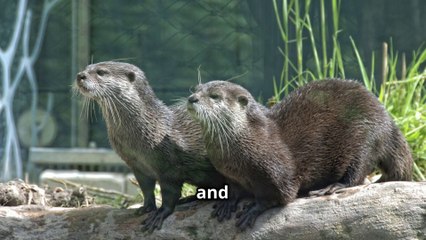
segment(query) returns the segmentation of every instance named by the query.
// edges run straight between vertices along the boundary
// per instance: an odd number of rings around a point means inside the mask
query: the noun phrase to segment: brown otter
[[[237,226],[241,229],[252,227],[257,216],[269,208],[279,205],[285,205],[295,199],[297,195],[324,188],[324,192],[330,193],[340,188],[362,184],[365,177],[378,165],[383,172],[381,181],[396,180],[411,180],[413,160],[407,142],[378,99],[358,82],[334,79],[312,82],[296,90],[269,110],[258,104],[248,91],[239,85],[223,81],[214,81],[199,85],[196,90],[188,99],[188,109],[193,117],[201,123],[208,154],[214,166],[227,177],[239,183],[254,194],[255,200],[242,213],[237,221]]]
[[[113,148],[132,170],[139,184],[144,196],[144,204],[136,213],[142,214],[154,211],[144,222],[143,230],[149,230],[160,229],[164,219],[173,212],[181,193],[182,183],[187,182],[203,188],[222,188],[225,183],[225,177],[216,171],[208,159],[204,146],[200,126],[188,115],[185,105],[176,105],[169,108],[158,99],[149,85],[144,73],[137,67],[128,63],[114,62],[102,62],[87,66],[85,70],[77,74],[76,88],[87,100],[94,99],[101,107],[103,116],[106,122],[109,140]],[[234,208],[233,204],[220,204],[213,213],[220,220],[230,215]],[[160,183],[162,198],[162,205],[158,210],[155,205],[154,190],[156,181]]]

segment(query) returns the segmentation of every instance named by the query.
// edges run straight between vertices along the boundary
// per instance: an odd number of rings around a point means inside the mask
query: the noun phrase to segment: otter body
[[[184,106],[167,107],[157,98],[149,85],[143,72],[135,66],[130,64],[117,62],[103,62],[87,66],[85,70],[78,73],[76,82],[79,92],[89,99],[94,99],[101,107],[103,116],[106,122],[109,140],[113,148],[132,170],[139,184],[144,196],[144,206],[137,210],[139,214],[155,211],[144,222],[144,230],[152,230],[161,228],[163,220],[174,211],[175,206],[181,195],[181,188],[184,182],[190,183],[202,188],[221,188],[225,183],[225,178],[217,172],[207,158],[207,154],[203,142],[200,126],[189,117]],[[156,181],[160,183],[162,198],[162,205],[158,210],[155,204],[154,190]]]
[[[380,181],[399,180],[411,180],[413,160],[407,142],[377,98],[357,82],[342,80],[323,80],[309,83],[293,92],[269,110],[257,103],[248,91],[239,85],[222,81],[214,81],[199,85],[195,93],[188,98],[188,109],[194,118],[201,123],[208,154],[214,166],[227,177],[239,183],[247,190],[254,194],[256,200],[242,213],[236,225],[242,229],[253,225],[257,216],[267,209],[279,205],[285,205],[295,199],[298,194],[303,195],[311,191],[321,189],[318,194],[330,193],[340,188],[362,184],[366,176],[377,166],[382,169],[383,175]]]

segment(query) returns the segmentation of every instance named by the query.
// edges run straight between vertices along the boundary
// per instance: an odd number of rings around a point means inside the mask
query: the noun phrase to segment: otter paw
[[[259,214],[255,209],[254,206],[253,208],[249,208],[245,210],[244,210],[238,214],[237,219],[236,226],[240,229],[238,230],[243,231],[248,228],[252,228]]]
[[[243,207],[243,209],[237,213],[236,217],[237,219],[236,226],[238,227],[240,231],[243,231],[248,228],[252,228],[256,220],[260,213],[258,205],[254,201],[252,202],[246,203]]]
[[[213,206],[214,208],[213,212],[211,213],[211,217],[215,218],[216,217],[219,222],[221,222],[225,219],[228,220],[231,218],[232,212],[235,212],[237,207],[237,205],[236,201],[230,200],[225,200],[227,201],[222,201],[218,202]]]
[[[151,233],[156,229],[161,229],[164,219],[172,213],[172,211],[166,208],[161,208],[156,211],[151,213],[146,219],[142,221],[142,231],[145,232]]]
[[[244,213],[250,210],[250,209],[256,205],[257,204],[253,201],[247,203],[246,202],[243,206],[242,210],[237,212],[236,217],[236,218],[240,218]]]

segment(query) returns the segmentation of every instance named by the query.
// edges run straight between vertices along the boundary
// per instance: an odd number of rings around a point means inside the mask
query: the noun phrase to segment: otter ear
[[[130,71],[126,73],[126,75],[129,81],[131,82],[135,81],[136,77],[135,73],[132,71]]]
[[[237,98],[239,103],[240,103],[240,105],[244,107],[247,106],[248,102],[248,98],[247,97],[243,95],[239,95]]]

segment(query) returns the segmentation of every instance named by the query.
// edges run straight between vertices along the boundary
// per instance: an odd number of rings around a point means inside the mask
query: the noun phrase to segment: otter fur
[[[134,65],[120,62],[102,62],[87,66],[85,70],[77,74],[76,84],[75,88],[86,98],[86,102],[92,100],[96,101],[101,108],[106,124],[110,143],[119,156],[124,160],[133,172],[143,193],[144,199],[143,206],[136,213],[141,214],[152,212],[144,221],[143,230],[153,231],[155,229],[160,229],[164,219],[172,213],[181,195],[181,188],[184,182],[190,183],[202,188],[222,188],[225,183],[225,178],[215,169],[207,158],[207,154],[203,142],[200,126],[188,114],[184,104],[168,107],[156,97],[145,76],[144,72]],[[157,180],[161,188],[162,205],[158,210],[155,203],[154,188]],[[217,214],[223,213],[219,207]]]
[[[268,109],[257,103],[248,91],[239,85],[223,81],[214,81],[198,85],[195,91],[188,99],[188,109],[192,116],[201,124],[208,155],[216,169],[227,177],[240,184],[255,196],[255,201],[241,213],[236,225],[242,229],[252,227],[258,215],[274,206],[284,206],[295,199],[298,195],[304,195],[317,189],[321,193],[331,193],[341,188],[362,184],[366,176],[377,166],[383,171],[380,181],[409,181],[412,177],[413,160],[406,140],[378,99],[358,82],[346,80],[332,79],[311,82],[292,92],[280,102]]]

